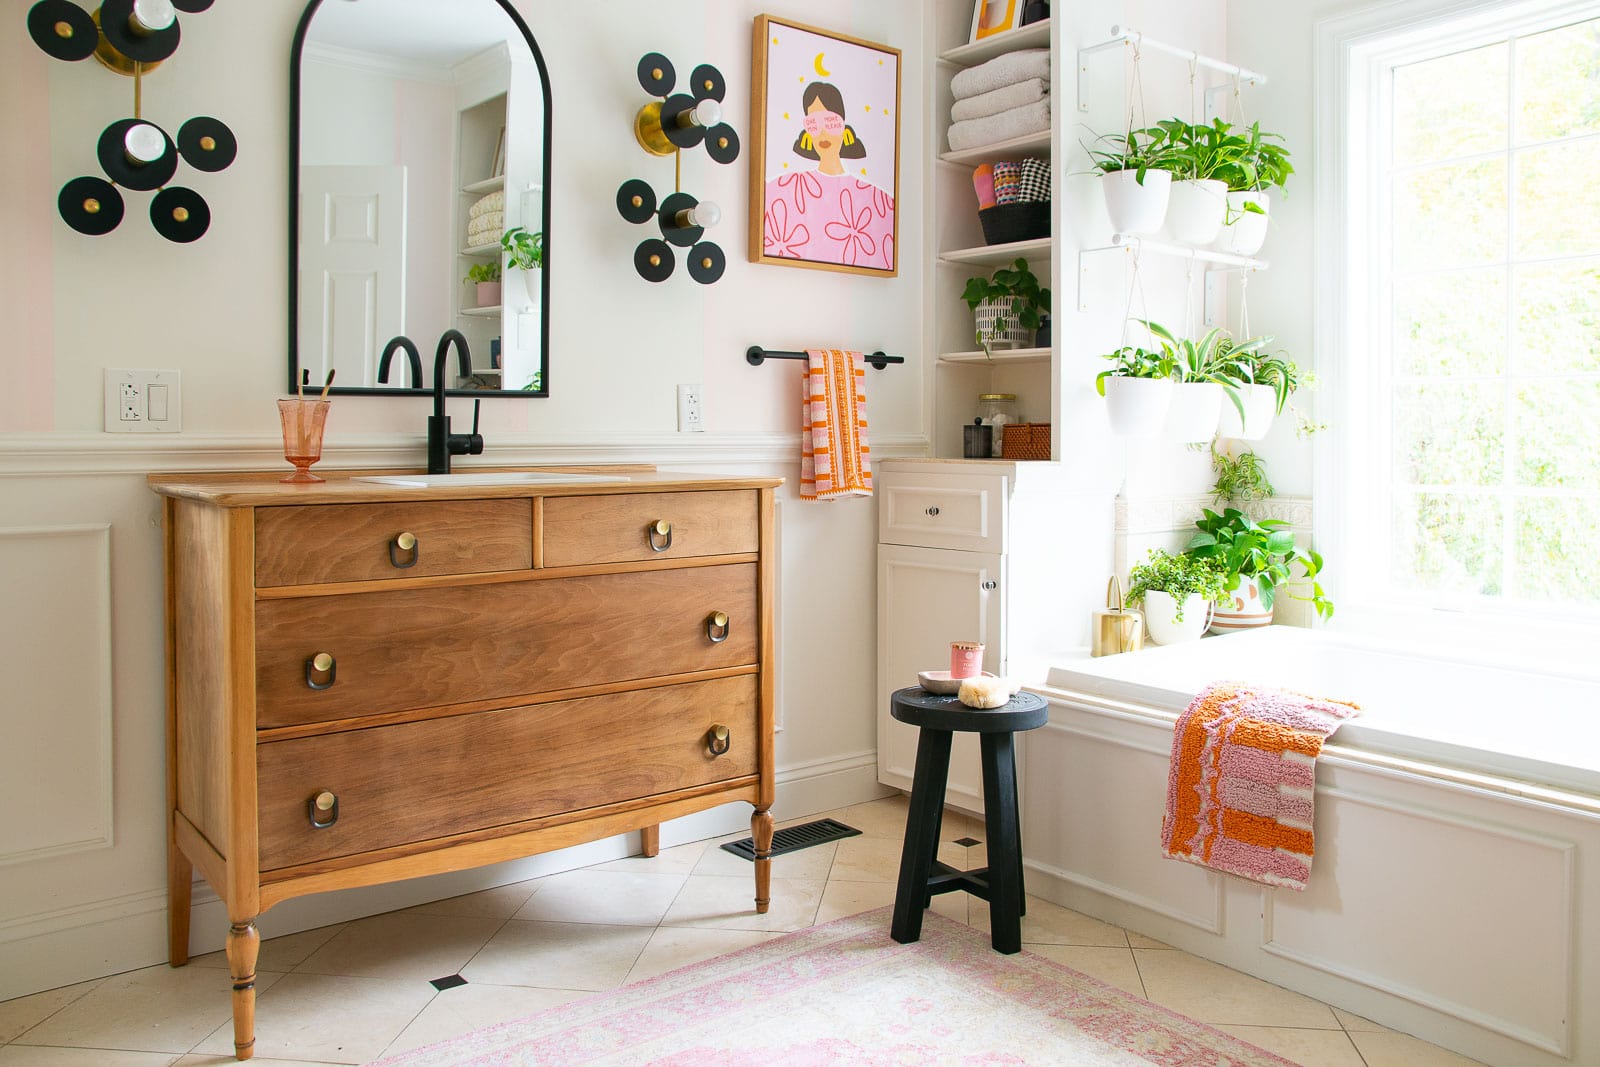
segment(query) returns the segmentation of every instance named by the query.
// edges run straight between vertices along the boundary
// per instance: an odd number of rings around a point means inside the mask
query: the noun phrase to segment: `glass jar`
[[[979,419],[985,425],[992,427],[991,456],[998,457],[1002,456],[1003,429],[1006,424],[1019,424],[1022,420],[1017,408],[1017,399],[1015,394],[1005,393],[988,393],[979,395]]]

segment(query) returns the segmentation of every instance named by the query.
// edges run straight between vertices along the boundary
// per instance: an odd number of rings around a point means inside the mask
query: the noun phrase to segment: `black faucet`
[[[435,411],[428,421],[428,474],[449,474],[451,455],[481,455],[484,449],[484,440],[477,430],[481,400],[474,400],[473,431],[469,434],[451,434],[449,416],[445,414],[445,369],[450,346],[455,345],[461,375],[468,378],[471,374],[471,359],[467,340],[458,330],[448,329],[441,337],[435,356],[433,394]]]
[[[407,336],[399,335],[390,340],[382,353],[378,369],[378,382],[387,384],[391,361],[396,350],[401,349],[405,351],[411,374],[410,380],[411,388],[423,389],[420,355],[414,343]]]

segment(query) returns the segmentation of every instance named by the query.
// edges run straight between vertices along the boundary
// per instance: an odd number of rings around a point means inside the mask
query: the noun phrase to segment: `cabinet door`
[[[1002,554],[940,550],[894,545],[879,545],[879,642],[878,761],[880,782],[909,790],[912,784],[918,731],[889,717],[889,695],[897,689],[916,684],[918,671],[948,669],[951,641],[978,641],[985,644],[984,669],[1000,674],[1003,661],[1005,587]],[[982,811],[982,784],[977,741],[975,734],[956,734],[946,792],[946,802],[976,813]]]

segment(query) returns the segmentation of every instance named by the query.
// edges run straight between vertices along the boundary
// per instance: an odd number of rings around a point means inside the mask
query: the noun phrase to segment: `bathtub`
[[[1539,1067],[1600,1062],[1600,671],[1570,653],[1534,670],[1443,646],[1402,653],[1384,644],[1325,631],[1272,627],[1135,653],[1061,663],[1034,690],[1050,702],[1049,722],[1022,737],[1019,772],[1028,891],[1492,1064]],[[1306,891],[1276,889],[1165,858],[1159,846],[1173,723],[1203,685],[1229,678],[1357,702],[1364,711],[1333,733],[1317,762],[1315,856]]]

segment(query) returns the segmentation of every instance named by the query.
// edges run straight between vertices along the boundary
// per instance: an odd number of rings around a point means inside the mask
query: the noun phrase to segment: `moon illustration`
[[[821,77],[830,77],[832,73],[824,68],[823,64],[825,53],[819,52],[815,58],[814,63],[814,69]]]

